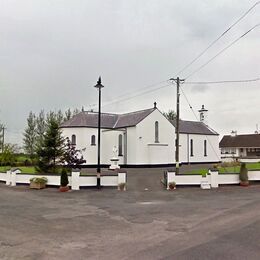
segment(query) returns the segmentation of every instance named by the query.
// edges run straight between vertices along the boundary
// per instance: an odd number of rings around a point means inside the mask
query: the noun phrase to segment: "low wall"
[[[178,174],[177,176],[175,172],[167,172],[166,177],[167,175],[167,189],[169,189],[169,183],[174,182],[178,185],[200,185],[203,183],[208,183],[211,187],[216,188],[220,185],[229,184],[239,184],[240,182],[239,178],[239,174],[233,173],[227,173],[221,174],[220,175],[218,171],[215,171],[209,170],[208,174],[204,177],[201,175],[192,175]],[[260,181],[260,171],[248,171],[248,175],[249,181]]]
[[[60,186],[60,175],[38,175],[22,174],[20,170],[17,169],[12,171],[7,171],[6,173],[0,172],[0,181],[4,182],[8,185],[12,186],[16,186],[16,184],[30,184],[30,179],[36,177],[46,177],[48,181],[46,185],[55,186]],[[72,176],[68,176],[69,184],[72,190],[78,190],[82,187],[92,187],[97,185],[97,175],[80,176],[80,171],[73,171],[71,175]],[[112,187],[118,187],[118,185],[122,183],[126,183],[126,173],[116,173],[112,174],[102,175],[100,177],[101,186]]]

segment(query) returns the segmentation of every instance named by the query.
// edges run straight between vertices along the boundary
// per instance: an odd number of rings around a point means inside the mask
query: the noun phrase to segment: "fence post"
[[[80,169],[72,169],[71,178],[71,189],[74,190],[80,190]]]
[[[11,183],[11,170],[8,170],[6,173],[6,185],[10,185]]]
[[[218,178],[219,173],[217,169],[209,169],[209,173],[211,176],[211,187],[213,188],[217,188],[219,187],[219,183]]]
[[[11,182],[11,186],[16,186],[16,170],[12,171],[11,172],[11,176],[10,180]]]

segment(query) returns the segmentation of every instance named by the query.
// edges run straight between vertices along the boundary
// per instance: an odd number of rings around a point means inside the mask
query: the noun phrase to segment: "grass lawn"
[[[19,168],[22,172],[23,173],[33,174],[36,173],[35,167],[31,166],[23,166],[19,167],[13,167],[15,168]],[[0,168],[0,172],[7,172],[5,171],[10,170],[11,167],[9,166],[1,166]]]
[[[240,166],[231,166],[225,167],[220,166],[218,169],[220,174],[229,173],[239,173],[240,169]],[[208,169],[204,168],[200,168],[202,169],[197,169],[185,172],[185,174],[200,174],[202,175],[207,173],[208,171]],[[246,166],[248,170],[260,170],[260,163],[247,163]]]

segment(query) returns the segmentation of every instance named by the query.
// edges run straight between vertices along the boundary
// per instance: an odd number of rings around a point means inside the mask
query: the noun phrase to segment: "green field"
[[[239,173],[240,169],[240,166],[226,166],[228,167],[219,166],[218,169],[220,174],[231,173]],[[185,174],[198,174],[203,175],[207,173],[208,171],[208,169],[206,168],[200,168],[202,169],[197,169],[185,172]],[[260,170],[260,163],[247,163],[246,166],[248,170]]]
[[[35,167],[31,166],[23,166],[19,167],[12,167],[15,168],[19,168],[22,172],[23,173],[33,174],[36,173]],[[11,167],[9,166],[1,166],[0,168],[0,172],[6,172],[6,171],[11,169]]]
[[[240,169],[240,166],[230,166],[226,167],[220,166],[218,168],[220,174],[229,173],[239,173]],[[35,174],[36,172],[36,170],[34,166],[23,166],[19,167],[15,167],[13,168],[18,168],[23,172],[21,173]],[[207,168],[201,168],[199,169],[191,170],[184,173],[186,174],[197,174],[204,175],[209,172]],[[248,170],[260,170],[260,163],[247,163],[246,166]],[[0,172],[6,172],[6,171],[11,169],[11,167],[9,166],[1,166],[0,168]]]

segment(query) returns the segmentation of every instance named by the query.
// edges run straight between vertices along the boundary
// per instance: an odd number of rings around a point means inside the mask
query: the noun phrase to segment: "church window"
[[[119,156],[123,156],[123,137],[121,133],[118,138],[118,154]]]
[[[207,140],[204,140],[204,156],[207,156]]]
[[[71,137],[71,143],[72,145],[76,145],[76,135],[74,133]]]
[[[159,143],[159,123],[157,120],[155,123],[155,143]]]
[[[95,135],[92,135],[91,138],[91,145],[94,146],[96,145],[96,139]]]
[[[194,156],[193,151],[193,139],[191,139],[190,142],[190,155],[191,157]]]

